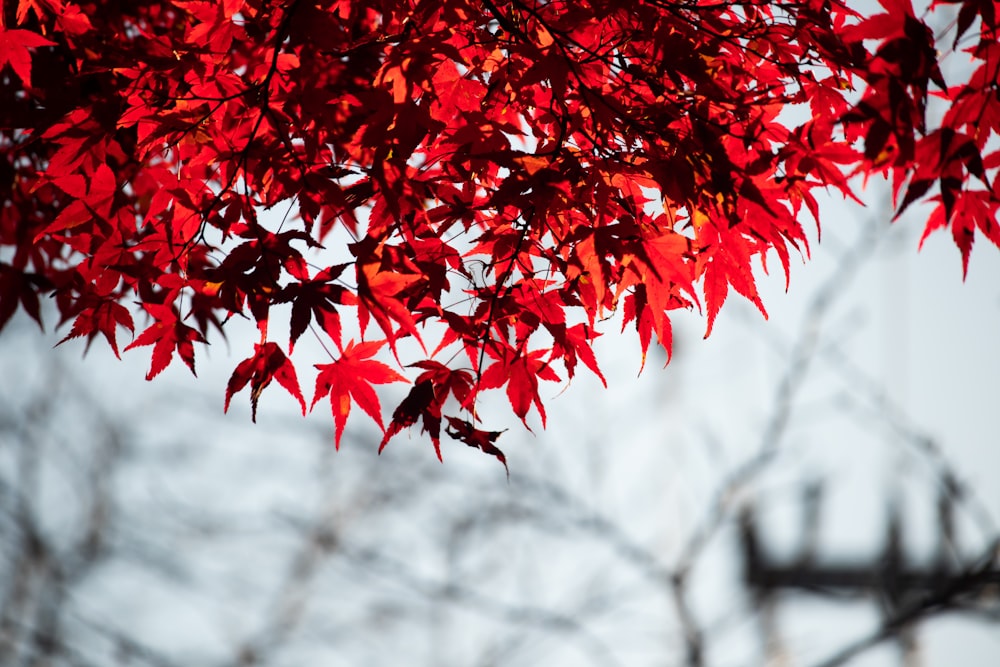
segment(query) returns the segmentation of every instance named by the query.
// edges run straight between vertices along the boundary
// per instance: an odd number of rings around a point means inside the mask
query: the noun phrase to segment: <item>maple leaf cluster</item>
[[[150,379],[178,357],[194,372],[196,352],[235,315],[252,319],[261,333],[251,356],[238,364],[226,389],[226,402],[249,385],[254,415],[261,392],[275,380],[307,410],[292,354],[306,331],[331,352],[317,369],[313,405],[328,397],[339,441],[354,403],[391,437],[419,423],[440,455],[440,433],[505,460],[494,444],[499,433],[479,428],[479,393],[501,388],[525,426],[532,410],[545,422],[540,383],[572,378],[581,363],[604,381],[591,345],[609,319],[638,330],[643,360],[654,337],[670,354],[672,310],[699,308],[710,329],[730,290],[765,310],[754,282],[753,265],[776,255],[787,278],[791,256],[809,253],[802,217],[818,218],[817,187],[852,197],[859,177],[890,178],[897,214],[918,201],[930,205],[926,231],[949,227],[966,265],[977,230],[998,246],[1000,95],[999,3],[993,0],[940,1],[918,17],[908,0],[886,0],[864,16],[840,0],[743,1],[693,0],[285,0],[80,0],[18,0],[0,10],[0,328],[20,307],[41,324],[39,294],[51,294],[70,338],[104,336],[117,355],[123,329],[132,339],[124,348],[151,347]],[[413,385],[386,425],[375,385],[403,382]],[[271,339],[272,307],[290,305],[288,343]],[[944,76],[941,62],[949,56],[961,66],[954,82]],[[937,38],[929,26],[944,15],[955,18]],[[147,321],[137,331],[130,304],[139,303]],[[355,325],[361,340],[343,340],[345,318]]]

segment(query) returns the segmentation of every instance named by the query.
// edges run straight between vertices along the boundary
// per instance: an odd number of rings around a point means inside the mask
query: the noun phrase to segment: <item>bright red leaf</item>
[[[386,341],[363,342],[356,345],[352,339],[343,350],[339,359],[329,364],[317,364],[318,375],[312,404],[313,408],[322,397],[329,397],[336,428],[335,443],[338,450],[346,422],[350,412],[352,399],[384,430],[379,399],[372,385],[408,381],[404,377],[383,363],[370,359],[385,345]]]
[[[36,33],[29,30],[17,29],[10,30],[0,27],[0,70],[7,64],[21,80],[26,87],[32,87],[31,71],[32,59],[29,49],[46,46],[55,46],[55,43]]]

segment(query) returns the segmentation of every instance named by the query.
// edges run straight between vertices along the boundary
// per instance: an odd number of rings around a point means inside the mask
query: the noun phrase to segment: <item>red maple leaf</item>
[[[358,301],[354,294],[345,287],[334,283],[347,265],[338,265],[319,272],[311,279],[307,279],[285,286],[275,300],[279,302],[289,302],[293,303],[290,321],[290,339],[289,350],[292,351],[296,342],[314,319],[339,349],[341,345],[341,330],[340,315],[335,305],[357,305]]]
[[[304,415],[306,408],[294,367],[279,346],[272,341],[255,345],[254,355],[244,360],[236,367],[227,385],[224,411],[228,411],[232,396],[250,384],[251,390],[252,419],[255,423],[258,402],[262,392],[275,378],[300,404]]]
[[[161,304],[145,303],[142,308],[156,321],[124,349],[128,350],[137,347],[153,345],[151,364],[146,379],[151,380],[169,365],[175,352],[195,375],[194,342],[205,342],[204,337],[197,330],[182,323],[175,307]]]
[[[485,453],[496,457],[504,466],[509,480],[510,474],[505,455],[493,444],[503,432],[478,430],[467,421],[447,416],[448,425],[446,432],[449,436],[466,444],[471,447],[477,448]]]
[[[537,408],[544,428],[546,415],[538,390],[538,380],[558,381],[559,377],[544,359],[547,350],[535,350],[526,354],[522,354],[510,348],[504,349],[502,354],[498,354],[490,347],[486,352],[498,360],[483,372],[479,386],[484,389],[497,388],[507,385],[506,392],[514,412],[527,427],[526,416],[532,404]]]
[[[75,319],[71,331],[56,345],[60,345],[71,339],[85,336],[88,340],[88,346],[98,334],[102,334],[108,342],[116,356],[120,358],[117,340],[117,326],[123,326],[130,331],[134,331],[133,319],[127,308],[113,301],[102,300],[94,305],[84,308]]]
[[[449,396],[453,396],[463,409],[470,409],[475,398],[474,379],[469,371],[461,369],[453,369],[433,360],[425,360],[412,365],[425,370],[415,381],[413,388],[393,412],[392,420],[380,444],[379,451],[383,450],[390,439],[404,429],[413,426],[418,420],[422,420],[422,431],[428,433],[439,461],[443,460],[440,447],[440,429],[443,409]]]
[[[335,444],[338,449],[351,407],[352,399],[384,430],[379,399],[372,385],[408,381],[404,377],[383,363],[370,359],[386,344],[385,340],[360,343],[356,345],[352,339],[343,350],[339,359],[329,364],[317,364],[318,373],[312,407],[323,397],[329,396],[331,408],[335,423]]]
[[[41,327],[42,323],[38,293],[45,285],[45,280],[38,276],[27,272],[0,261],[0,330],[17,310],[19,304]]]
[[[0,69],[9,64],[12,69],[27,87],[32,87],[31,73],[32,65],[30,48],[34,48],[46,46],[55,46],[55,43],[36,33],[29,30],[17,29],[6,29],[0,25]]]

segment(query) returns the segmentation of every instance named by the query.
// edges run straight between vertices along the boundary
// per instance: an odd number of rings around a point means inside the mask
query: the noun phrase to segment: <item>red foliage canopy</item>
[[[127,348],[152,346],[151,379],[177,356],[194,371],[196,348],[235,313],[256,321],[261,339],[230,379],[225,402],[249,384],[253,405],[273,379],[307,407],[290,354],[307,329],[333,352],[319,364],[313,404],[329,396],[339,439],[353,400],[382,427],[384,421],[373,384],[413,381],[412,391],[393,412],[382,443],[418,421],[438,448],[443,419],[447,435],[499,457],[495,432],[480,430],[474,408],[480,391],[504,388],[521,421],[534,409],[545,419],[538,383],[573,376],[580,363],[601,376],[591,345],[611,312],[638,330],[644,356],[653,336],[670,352],[670,310],[703,307],[709,329],[731,288],[762,308],[751,265],[774,251],[787,276],[790,253],[808,251],[800,213],[818,216],[815,188],[835,189],[852,198],[853,176],[886,175],[891,181],[898,213],[914,202],[930,202],[927,232],[949,226],[966,265],[976,229],[999,245],[1000,41],[997,0],[936,1],[919,17],[908,0],[887,0],[864,16],[838,0],[513,0],[287,0],[80,0],[18,0],[0,13],[0,327],[21,307],[40,323],[39,293],[51,293],[71,338],[104,336],[117,353],[119,328],[135,336]],[[291,304],[288,345],[268,337],[273,305]],[[365,343],[341,340],[345,312],[355,319]],[[957,81],[949,82],[938,66],[945,56],[964,61]],[[138,333],[128,303],[138,301],[148,320]],[[398,369],[371,358],[387,343]],[[927,112],[930,96],[947,101],[943,115]],[[938,38],[927,25],[952,20]]]

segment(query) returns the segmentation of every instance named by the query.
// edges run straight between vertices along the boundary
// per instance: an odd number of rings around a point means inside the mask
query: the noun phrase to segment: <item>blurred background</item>
[[[443,466],[424,435],[400,435],[378,456],[379,431],[359,413],[350,423],[340,452],[333,450],[333,423],[324,402],[306,419],[278,388],[266,391],[254,426],[245,394],[223,415],[224,383],[246,348],[218,341],[199,360],[198,379],[177,362],[151,384],[144,381],[149,348],[116,358],[99,343],[81,360],[82,342],[52,348],[66,331],[40,333],[20,314],[0,336],[0,664],[34,666],[432,665],[436,666],[627,665],[831,667],[835,665],[987,667],[1000,664],[1000,451],[996,443],[1000,405],[1000,252],[984,243],[974,251],[964,284],[958,251],[946,233],[931,237],[918,254],[919,212],[891,225],[884,204],[831,207],[810,261],[794,265],[787,294],[783,275],[759,275],[770,319],[734,295],[707,340],[699,313],[677,314],[673,361],[651,355],[641,376],[638,340],[611,320],[597,352],[609,389],[590,376],[547,387],[548,429],[529,433],[513,422],[499,441],[511,466],[509,482],[497,460],[454,442],[443,442]],[[311,397],[310,357],[296,351],[304,392]],[[491,429],[498,413],[483,405]]]

